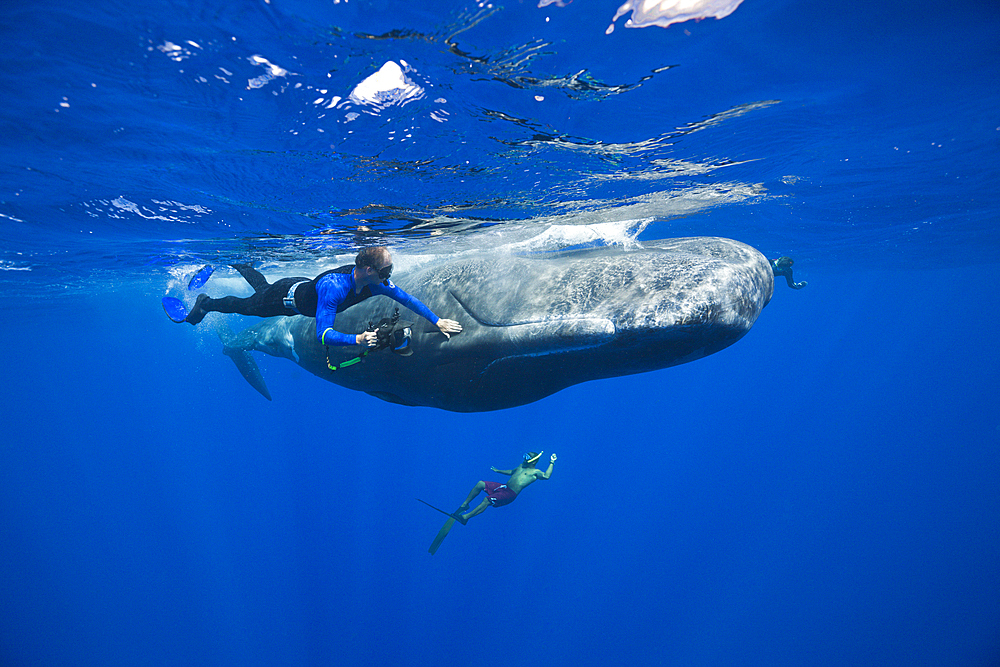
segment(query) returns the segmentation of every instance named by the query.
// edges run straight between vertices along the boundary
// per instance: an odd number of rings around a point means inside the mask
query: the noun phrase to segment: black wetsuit
[[[419,300],[397,287],[391,281],[365,286],[359,293],[354,289],[353,264],[326,271],[313,279],[299,277],[283,278],[272,284],[260,273],[248,265],[233,265],[255,290],[253,295],[244,298],[231,296],[214,299],[206,296],[200,297],[192,314],[199,322],[206,312],[215,312],[264,317],[303,315],[316,318],[317,338],[321,343],[337,345],[356,345],[356,336],[335,331],[333,325],[336,314],[375,295],[388,296],[434,324],[440,319]]]
[[[263,317],[286,316],[301,314],[315,318],[318,300],[316,288],[316,282],[331,273],[351,273],[355,265],[348,265],[327,271],[314,278],[294,277],[284,278],[269,284],[263,275],[248,265],[232,265],[254,289],[255,293],[247,298],[231,296],[216,299],[205,298],[199,306],[205,311]],[[344,305],[339,311],[371,296],[370,290],[366,288],[349,303],[345,300]],[[291,288],[296,285],[293,295],[294,308],[287,305],[285,300]]]
[[[801,289],[807,285],[805,281],[796,283],[793,279],[792,274],[792,269],[790,264],[782,264],[781,260],[787,258],[778,258],[780,259],[769,260],[775,277],[784,276],[789,287],[795,289]]]

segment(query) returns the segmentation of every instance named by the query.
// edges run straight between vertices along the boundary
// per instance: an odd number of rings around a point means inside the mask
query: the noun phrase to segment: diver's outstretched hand
[[[448,319],[440,318],[436,324],[438,328],[446,337],[450,339],[450,334],[456,334],[462,332],[462,326],[456,321]]]

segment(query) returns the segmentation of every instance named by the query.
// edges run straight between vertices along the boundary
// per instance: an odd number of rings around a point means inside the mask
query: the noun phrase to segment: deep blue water
[[[1000,7],[994,2],[839,3],[747,0],[726,18],[605,32],[618,4],[577,0],[564,7],[452,2],[78,2],[8,2],[1,8],[0,283],[4,288],[0,412],[0,665],[472,665],[1000,665],[1000,384],[998,268],[1000,245]],[[275,401],[264,402],[236,373],[210,327],[178,327],[165,318],[159,303],[201,265],[253,260],[269,274],[303,273],[379,238],[400,258],[462,250],[545,249],[685,236],[722,235],[795,260],[801,292],[781,285],[748,336],[715,356],[666,370],[583,384],[524,407],[473,415],[397,406],[324,382],[282,359],[259,359]],[[455,528],[435,557],[425,551],[443,519],[414,497],[454,507],[491,466],[512,467],[526,448],[559,454],[554,474],[512,503]],[[365,103],[361,83],[390,61],[401,65],[409,93]],[[236,284],[221,270],[210,285],[222,291]]]

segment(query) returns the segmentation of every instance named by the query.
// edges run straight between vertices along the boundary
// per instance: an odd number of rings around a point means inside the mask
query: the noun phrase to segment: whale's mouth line
[[[467,313],[471,317],[478,323],[483,326],[492,327],[503,327],[516,326],[520,324],[525,324],[536,323],[539,321],[529,321],[509,323],[502,323],[489,320],[479,315],[451,289],[449,293]]]
[[[449,291],[466,313],[482,326],[501,329],[513,330],[519,327],[531,328],[541,334],[538,338],[523,339],[516,353],[504,355],[494,359],[480,372],[485,375],[493,368],[506,362],[527,358],[535,358],[566,354],[603,347],[613,341],[617,333],[616,325],[608,318],[582,317],[571,317],[555,319],[540,319],[519,321],[507,323],[492,321],[478,314],[453,291]]]
[[[600,343],[596,344],[587,344],[576,346],[545,350],[541,351],[507,355],[491,360],[479,373],[480,377],[486,375],[490,370],[507,362],[531,358],[540,358],[561,355],[567,355],[576,352],[591,350],[605,345],[607,343]]]
[[[573,322],[610,321],[606,318],[582,317],[581,316],[549,319],[537,319],[509,322],[501,322],[490,320],[478,314],[451,289],[449,293],[467,313],[471,317],[482,326],[486,327],[505,328],[536,324],[569,323]]]

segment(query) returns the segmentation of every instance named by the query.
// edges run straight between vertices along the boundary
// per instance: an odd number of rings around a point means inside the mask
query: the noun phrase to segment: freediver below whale
[[[698,237],[645,242],[634,249],[615,247],[523,255],[491,253],[439,257],[408,273],[400,270],[397,283],[441,316],[461,321],[463,332],[448,339],[427,322],[404,308],[400,319],[413,322],[408,357],[381,350],[336,371],[328,369],[358,356],[359,347],[323,346],[316,340],[315,319],[302,316],[270,318],[236,335],[223,331],[224,352],[234,359],[241,372],[262,395],[271,398],[250,351],[288,358],[320,378],[395,403],[463,412],[491,411],[527,404],[580,382],[655,370],[696,360],[728,347],[747,333],[773,294],[773,267],[759,251],[742,243],[724,238]],[[370,298],[338,315],[335,329],[353,334],[392,314],[399,304],[387,298]]]

